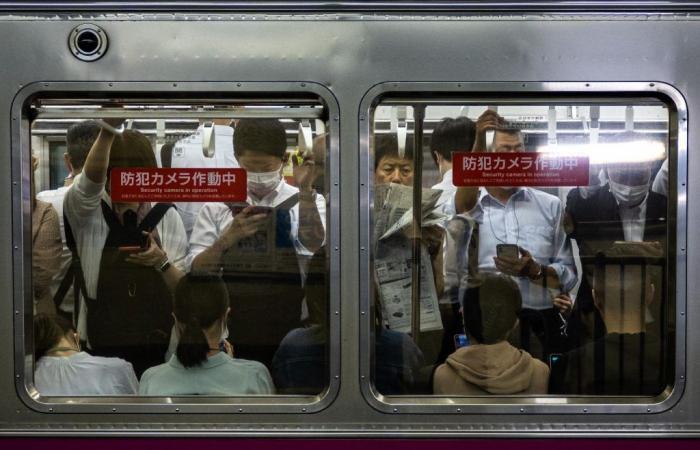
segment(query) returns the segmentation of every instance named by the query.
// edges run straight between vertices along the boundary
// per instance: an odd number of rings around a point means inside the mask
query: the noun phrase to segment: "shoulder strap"
[[[89,298],[87,294],[85,282],[80,259],[71,226],[65,213],[63,216],[66,241],[67,246],[71,252],[72,256],[71,266],[63,280],[59,289],[54,298],[54,302],[58,308],[61,303],[71,281],[65,281],[70,278],[74,283],[74,322],[80,309],[80,293],[87,302]],[[61,293],[60,299],[57,297]]]
[[[141,222],[137,229],[149,232],[153,230],[162,219],[167,212],[171,207],[176,207],[171,203],[156,203],[151,209]]]
[[[288,210],[290,209],[299,202],[299,194],[298,192],[293,195],[281,203],[274,207],[277,209],[280,210]]]

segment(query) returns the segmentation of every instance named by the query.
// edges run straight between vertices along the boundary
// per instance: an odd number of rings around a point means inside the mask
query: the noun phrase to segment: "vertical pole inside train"
[[[413,194],[413,221],[414,231],[412,241],[412,255],[413,263],[412,267],[411,302],[411,331],[413,339],[417,344],[420,331],[420,314],[421,306],[420,301],[421,295],[421,274],[422,218],[422,177],[423,155],[423,123],[425,112],[425,105],[413,105],[414,131],[414,149],[413,153],[414,165]]]

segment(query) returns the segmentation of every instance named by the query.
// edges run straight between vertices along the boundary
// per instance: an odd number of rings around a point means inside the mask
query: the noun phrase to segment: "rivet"
[[[242,413],[243,411],[242,407],[241,409],[240,407],[238,410],[239,413]]]
[[[14,249],[17,250],[18,250],[18,246],[14,246]]]
[[[361,250],[364,251],[365,249],[365,247],[361,247]]]
[[[654,87],[655,85],[655,83],[650,83],[649,85],[650,87]]]
[[[363,121],[365,120],[365,117],[364,116],[360,116],[360,120]]]
[[[647,412],[651,412],[651,409],[649,408],[648,407]]]
[[[520,408],[520,412],[523,413],[525,412],[524,408]]]
[[[112,412],[116,412],[118,410],[116,408],[112,408]]]
[[[12,182],[14,183],[12,184],[16,186],[17,184],[17,182]],[[15,120],[17,119],[12,119]]]
[[[54,411],[53,408],[48,408],[50,409],[47,411],[52,412]]]
[[[585,85],[586,87],[590,87],[590,83],[586,83]]]
[[[461,411],[461,408],[457,408],[457,412],[460,413],[461,413],[462,409]]]
[[[460,88],[462,87],[462,84],[457,84],[457,87]]]
[[[681,375],[680,378],[682,380],[685,378],[684,375]]]
[[[15,312],[15,315],[18,315],[19,313],[19,312],[17,309]]]
[[[176,412],[180,412],[180,408],[176,408],[175,411]]]
[[[306,87],[306,83],[301,83],[301,87]]]
[[[361,315],[365,315],[365,312],[363,311],[362,310]]]
[[[16,411],[17,414],[20,414],[21,411],[18,409]]]
[[[334,116],[334,121],[339,121],[339,117],[338,116]]]
[[[177,87],[179,85],[177,83],[173,83],[172,85],[173,87]]]
[[[588,410],[584,408],[583,411],[585,413],[589,412],[588,411]]]
[[[306,408],[302,408],[301,410],[302,412],[306,412],[308,410]]]
[[[361,379],[365,379],[365,375],[361,375]]]
[[[241,87],[241,83],[237,83],[237,87]]]
[[[684,316],[684,312],[679,313],[682,315],[680,316]]]
[[[334,186],[338,186],[340,184],[338,182],[334,182]]]
[[[108,83],[109,88],[110,87],[113,87],[113,83],[109,82],[111,83]]]
[[[339,379],[339,375],[335,375],[334,379],[335,377],[335,379]]]
[[[339,249],[340,248],[336,246],[335,249],[335,251],[338,251]]]
[[[339,315],[339,311],[335,311],[335,315]]]
[[[395,407],[393,410],[394,413],[397,413],[398,411],[397,407],[396,409]]]
[[[20,375],[18,374],[16,374],[16,378],[19,379],[20,377]]]
[[[44,83],[43,85],[46,87],[50,86],[49,85],[49,83]]]

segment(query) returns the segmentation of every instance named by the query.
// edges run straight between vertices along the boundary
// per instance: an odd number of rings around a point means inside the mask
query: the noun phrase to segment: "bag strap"
[[[156,203],[151,209],[141,222],[137,228],[142,231],[146,231],[150,233],[158,224],[162,220],[164,216],[171,207],[175,209],[175,205],[171,203]]]
[[[82,269],[81,263],[76,244],[70,223],[65,213],[63,216],[66,240],[66,244],[71,252],[72,256],[71,266],[66,274],[56,295],[63,289],[69,274],[71,275],[74,287],[74,323],[80,308],[80,293],[89,303],[84,276]],[[54,301],[58,308],[65,295],[64,291],[59,300],[54,297]],[[69,282],[65,288],[67,292]]]

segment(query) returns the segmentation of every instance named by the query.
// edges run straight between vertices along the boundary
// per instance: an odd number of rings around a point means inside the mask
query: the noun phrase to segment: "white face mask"
[[[612,180],[609,180],[611,191],[618,202],[622,206],[635,206],[641,203],[645,198],[648,192],[649,186],[646,184],[643,185],[629,186],[617,183]]]
[[[281,180],[282,176],[279,170],[269,172],[247,172],[247,184],[249,192],[258,197],[263,197],[275,189]]]

